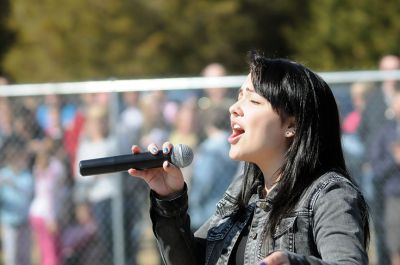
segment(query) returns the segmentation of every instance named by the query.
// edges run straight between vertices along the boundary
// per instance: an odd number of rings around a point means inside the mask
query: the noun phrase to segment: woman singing
[[[252,53],[250,57],[250,73],[239,91],[237,100],[230,108],[232,133],[227,140],[231,145],[229,156],[235,160],[245,161],[244,174],[233,181],[217,205],[214,215],[193,234],[190,230],[190,219],[187,213],[188,205],[187,188],[180,169],[166,161],[162,168],[143,170],[130,169],[129,174],[144,179],[151,189],[151,217],[159,248],[166,264],[265,264],[272,265],[295,264],[368,264],[367,248],[369,237],[368,210],[362,195],[347,172],[341,146],[338,109],[333,95],[328,85],[317,75],[303,65],[283,59],[268,59],[257,53]],[[171,143],[164,143],[162,149],[164,153],[169,153],[173,147]],[[152,143],[147,149],[153,154],[157,153],[159,148]],[[140,148],[136,145],[131,148],[134,154],[141,153]]]

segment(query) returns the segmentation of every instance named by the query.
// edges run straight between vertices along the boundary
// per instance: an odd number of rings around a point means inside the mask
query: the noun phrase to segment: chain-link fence
[[[190,146],[194,150],[195,158],[192,164],[183,170],[189,188],[190,210],[193,229],[197,228],[213,211],[216,203],[231,180],[241,169],[240,164],[229,159],[228,154],[229,146],[226,140],[229,129],[229,117],[228,108],[235,100],[238,86],[245,80],[245,76],[227,76],[216,78],[187,78],[25,85],[10,85],[0,87],[0,131],[1,161],[0,178],[2,254],[4,264],[13,264],[12,257],[18,257],[20,264],[46,264],[52,260],[57,264],[75,265],[94,264],[161,264],[149,221],[148,187],[141,181],[123,172],[82,177],[79,173],[78,163],[82,160],[130,153],[130,147],[136,143],[144,149],[153,142],[159,145],[168,140],[175,144],[182,143]],[[371,265],[385,252],[386,235],[392,234],[399,238],[398,227],[391,226],[391,221],[399,217],[400,210],[382,211],[396,208],[400,193],[400,175],[397,164],[400,159],[397,143],[400,135],[395,117],[400,117],[400,98],[394,92],[390,98],[381,95],[382,102],[377,101],[387,78],[400,79],[400,72],[355,72],[350,73],[321,73],[333,89],[341,113],[343,129],[343,145],[348,167],[369,202],[374,223],[372,230],[376,232],[371,245]]]

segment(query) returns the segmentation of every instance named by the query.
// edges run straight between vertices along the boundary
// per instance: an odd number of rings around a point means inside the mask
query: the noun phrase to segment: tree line
[[[357,69],[375,69],[380,56],[389,53],[398,54],[400,39],[400,6],[398,1],[390,0],[383,2],[376,0],[353,1],[337,0],[198,0],[194,1],[174,0],[101,0],[73,0],[62,2],[51,0],[32,1],[18,0],[0,0],[0,74],[8,76],[16,82],[46,82],[90,80],[96,79],[174,76],[187,76],[198,75],[206,64],[216,61],[223,63],[231,74],[247,72],[245,60],[247,52],[252,49],[262,50],[269,57],[283,57],[297,60],[318,71]]]

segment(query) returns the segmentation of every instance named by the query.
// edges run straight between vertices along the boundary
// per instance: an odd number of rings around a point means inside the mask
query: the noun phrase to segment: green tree
[[[189,5],[186,1],[173,0],[169,1],[147,1],[143,0],[121,1],[106,0],[70,1],[61,5],[57,1],[43,0],[40,5],[22,0],[14,0],[12,24],[18,33],[17,42],[8,55],[4,67],[20,82],[35,82],[92,79],[102,79],[112,77],[122,78],[136,76],[183,74],[197,74],[201,65],[212,59],[216,60],[225,58],[224,54],[235,54],[234,45],[225,36],[234,32],[243,32],[241,39],[249,38],[246,28],[252,26],[250,21],[232,16],[237,10],[239,1],[196,1]]]
[[[392,0],[383,2],[376,0],[356,1],[334,0],[309,0],[308,7],[310,13],[309,18],[297,27],[291,28],[286,31],[286,42],[290,44],[295,58],[311,66],[320,70],[353,69],[365,69],[369,68],[376,69],[379,58],[383,55],[388,53],[399,54],[400,32],[400,19],[398,15],[400,11],[400,6],[399,1]]]
[[[167,1],[157,0],[102,1],[92,0],[83,1],[73,0],[61,4],[52,0],[42,0],[41,4],[20,0],[12,0],[12,24],[18,33],[17,43],[7,56],[4,66],[19,82],[37,82],[71,80],[115,78],[127,78],[143,76],[197,75],[206,64],[212,61],[222,61],[232,73],[246,71],[244,60],[247,51],[252,48],[262,49],[268,54],[281,55],[289,53],[283,39],[282,30],[298,19],[291,14],[300,9],[301,4],[290,4],[288,0],[283,1],[273,0],[267,2],[259,0],[202,0],[194,1],[172,0]]]
[[[41,4],[33,3],[20,0],[14,0],[13,5],[13,15],[12,19],[13,25],[18,33],[17,42],[6,58],[5,67],[19,82],[36,82],[70,80],[78,80],[88,78],[108,78],[109,69],[122,66],[115,64],[118,59],[127,55],[132,58],[127,51],[126,43],[132,39],[131,31],[135,35],[133,22],[125,12],[120,12],[124,15],[116,15],[125,8],[119,1],[70,1],[61,5],[58,1],[43,0]],[[118,42],[122,35],[125,43]],[[115,61],[110,61],[109,57],[113,57]]]
[[[243,73],[248,70],[244,60],[248,50],[257,49],[272,57],[289,57],[300,61],[317,70],[331,70],[357,68],[374,68],[380,56],[386,53],[398,53],[400,23],[398,16],[400,6],[393,0],[381,3],[376,0],[355,1],[333,0],[300,0],[296,1],[282,0],[198,0],[194,1],[172,0],[123,0],[119,1],[111,0],[71,0],[62,4],[53,0],[42,0],[40,4],[22,0],[12,0],[11,13],[8,23],[17,34],[16,42],[3,60],[2,66],[18,82],[41,82],[75,80],[183,75],[198,75],[204,66],[213,61],[220,61],[226,65],[230,73]]]
[[[2,75],[3,74],[2,63],[1,63],[4,57],[9,48],[13,43],[14,39],[14,35],[13,33],[8,26],[8,18],[10,10],[10,2],[7,0],[0,0],[0,75]]]

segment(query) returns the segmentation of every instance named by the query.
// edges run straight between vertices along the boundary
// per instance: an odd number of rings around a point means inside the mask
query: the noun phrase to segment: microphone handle
[[[133,168],[141,170],[145,169],[162,167],[163,162],[167,160],[171,163],[171,157],[169,154],[165,155],[160,150],[155,156],[149,152],[142,153],[136,154],[131,154],[108,157],[93,159],[85,160],[81,160],[79,164],[79,168],[81,176],[95,175],[114,172],[125,171],[131,168]]]

